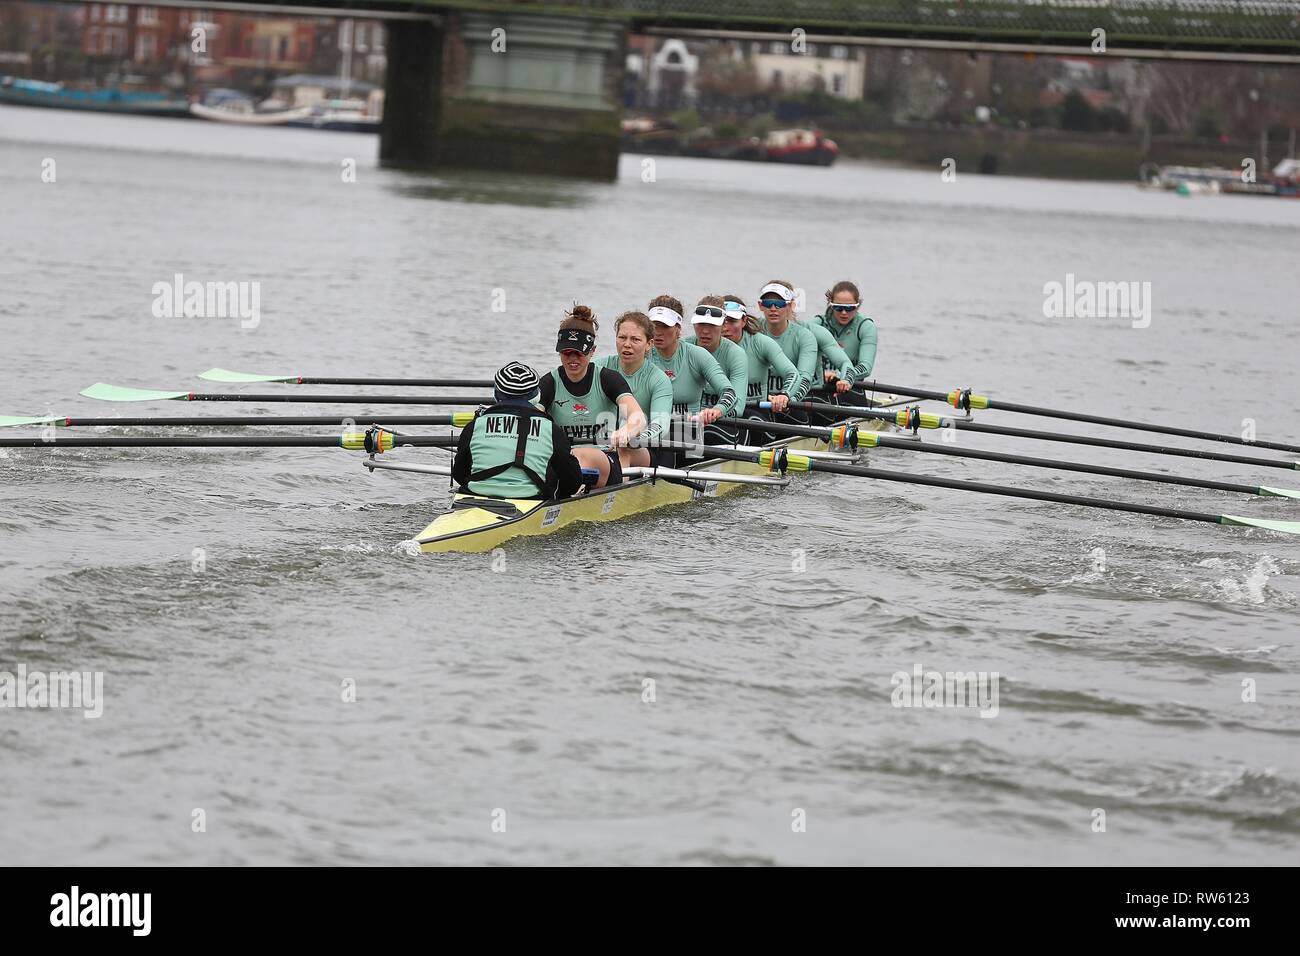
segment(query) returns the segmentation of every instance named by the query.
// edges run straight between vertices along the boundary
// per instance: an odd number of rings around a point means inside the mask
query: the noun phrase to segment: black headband
[[[558,334],[556,352],[561,352],[567,350],[576,350],[584,354],[588,354],[594,350],[596,345],[596,339],[593,333],[581,329],[572,328],[568,329],[561,329]]]

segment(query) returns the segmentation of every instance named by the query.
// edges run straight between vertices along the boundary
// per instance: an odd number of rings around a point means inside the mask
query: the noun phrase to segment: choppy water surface
[[[1300,847],[1299,543],[1273,534],[829,476],[510,547],[499,571],[487,556],[417,556],[404,544],[444,502],[445,487],[411,475],[369,474],[344,450],[0,450],[0,669],[104,671],[104,715],[0,709],[0,783],[8,863],[1283,863]],[[640,157],[625,157],[618,185],[378,170],[370,137],[0,109],[0,315],[10,347],[0,381],[0,413],[112,414],[76,393],[93,381],[189,390],[208,366],[308,374],[479,375],[514,357],[546,364],[560,310],[581,299],[605,318],[601,346],[612,344],[612,317],[658,293],[755,292],[775,275],[817,292],[839,277],[857,278],[881,331],[883,380],[941,388],[968,384],[1006,398],[1238,432],[1249,417],[1262,437],[1300,440],[1295,388],[1300,202],[1142,193],[1128,186],[981,178],[845,164],[828,171],[661,158],[646,183]],[[889,451],[872,455],[889,468],[1243,514],[1300,519],[1300,509],[1284,503]],[[261,321],[154,318],[151,287],[178,274],[200,280],[261,282]],[[1153,320],[1043,318],[1043,285],[1066,278],[1150,281]],[[891,674],[922,670],[999,672],[998,712],[891,706]],[[1294,487],[1287,472],[964,435],[974,446]],[[233,414],[255,407],[158,403],[133,412]],[[984,412],[982,421],[1104,432]],[[441,452],[404,450],[402,460],[440,460]],[[343,160],[357,160],[357,182],[342,183]],[[265,405],[268,413],[334,409]]]

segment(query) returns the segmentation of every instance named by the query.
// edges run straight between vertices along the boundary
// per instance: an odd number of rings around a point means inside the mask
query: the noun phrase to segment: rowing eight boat
[[[422,552],[486,552],[513,538],[544,534],[583,521],[608,521],[697,498],[725,494],[741,483],[778,486],[790,483],[786,473],[813,471],[871,480],[1046,502],[1053,504],[1300,535],[1300,522],[1271,516],[1237,515],[889,470],[851,462],[855,449],[881,447],[1276,499],[1300,499],[1300,490],[1109,466],[1092,462],[1064,461],[954,446],[958,433],[971,432],[1286,470],[1300,470],[1300,461],[1130,442],[1092,436],[1015,428],[973,421],[969,409],[986,408],[1168,434],[1211,442],[1258,445],[1276,451],[1300,453],[1300,444],[1200,431],[1162,424],[1097,416],[1091,412],[1008,403],[962,389],[949,392],[862,381],[858,386],[870,394],[885,393],[893,410],[807,401],[791,402],[790,409],[842,415],[852,427],[824,428],[769,422],[762,430],[792,438],[759,448],[724,446],[709,449],[713,459],[689,466],[689,470],[624,466],[627,482],[563,500],[494,499],[461,494],[416,538]],[[402,446],[455,447],[454,436],[402,434],[383,426],[398,424],[437,424],[465,428],[474,412],[406,416],[354,411],[330,416],[139,416],[103,418],[72,416],[0,416],[0,427],[43,427],[40,436],[0,437],[0,449],[83,447],[343,447],[367,451],[366,468],[450,476],[451,465],[390,461],[380,453]],[[54,434],[55,426],[146,425],[166,428],[193,424],[236,425],[341,424],[346,430],[361,422],[373,423],[364,433],[347,431],[336,435],[105,435],[65,437]],[[175,400],[236,402],[287,401],[284,395],[212,394],[135,389],[100,384],[82,392],[85,396],[120,402]],[[264,376],[214,370],[208,376],[220,380],[278,381],[289,384],[348,383],[382,386],[462,386],[479,384],[461,379],[405,379],[365,377]],[[321,403],[482,404],[484,396],[340,395],[298,395],[295,400]],[[960,418],[929,414],[896,398],[900,395],[943,400],[968,414]],[[942,445],[919,442],[920,429],[947,429]],[[910,433],[912,441],[882,436],[880,431],[889,424]],[[744,421],[725,417],[717,422],[742,426]],[[814,450],[825,441],[831,450]],[[665,448],[689,447],[669,442]]]
[[[579,522],[610,522],[666,506],[729,493],[744,486],[737,483],[704,479],[692,481],[668,480],[656,477],[642,477],[562,500],[500,499],[456,493],[449,507],[432,521],[415,539],[423,553],[459,552],[484,554],[517,537],[545,535]],[[746,461],[709,459],[690,466],[684,471],[759,476],[768,475],[766,466]],[[771,443],[764,448],[797,452],[826,448],[825,440],[811,437],[797,437]],[[880,430],[891,427],[886,421],[853,419],[859,430]],[[892,396],[881,404],[896,404]]]

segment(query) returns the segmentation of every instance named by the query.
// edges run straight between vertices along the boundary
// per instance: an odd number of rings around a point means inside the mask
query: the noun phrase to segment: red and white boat
[[[832,164],[838,155],[838,147],[834,141],[823,136],[819,131],[808,129],[772,130],[767,136],[764,143],[767,161],[775,162],[827,166]]]

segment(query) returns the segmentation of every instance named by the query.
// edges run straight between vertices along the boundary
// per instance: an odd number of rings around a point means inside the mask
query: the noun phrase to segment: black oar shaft
[[[726,417],[717,418],[717,424],[734,425],[740,425],[761,432],[827,439],[830,435],[830,429],[826,427],[779,422],[774,422],[758,419]],[[889,419],[894,418],[892,414],[882,413],[881,417]],[[858,415],[856,410],[849,410],[854,413],[854,417],[866,417]]]
[[[986,398],[986,407],[990,409],[1155,433],[1202,440],[1258,447],[1271,450],[1300,453],[1300,446],[1268,441],[1248,439],[1238,436],[1096,415],[1076,411],[1021,404]],[[947,402],[951,393],[912,387],[891,385],[874,381],[855,382],[855,387],[870,391],[876,390]]]
[[[808,470],[904,483],[1066,504],[1220,524],[1220,516],[1206,513],[1128,503],[1119,501],[959,480],[887,471],[861,466],[849,465],[813,459]]]
[[[228,448],[243,447],[340,447],[339,436],[176,436],[120,436],[70,437],[58,436],[47,439],[38,437],[0,438],[0,447],[29,448],[56,447],[220,447]],[[452,436],[399,436],[393,438],[393,445],[453,447],[458,440]]]
[[[875,438],[875,444],[879,447],[899,448],[909,451],[1006,463],[1042,468],[1192,487],[1255,495],[1260,493],[1259,486],[1184,477],[1081,463],[999,453],[974,449],[959,449],[940,444],[924,443],[880,436]]]
[[[407,425],[453,425],[453,415],[385,415],[369,412],[329,416],[163,416],[155,417],[109,417],[87,418],[67,417],[55,419],[48,423],[61,427],[122,426],[258,426],[281,425],[329,425],[342,426],[347,420],[354,424]],[[33,422],[29,427],[41,427],[46,422]]]
[[[1153,445],[1062,433],[1051,432],[988,424],[960,418],[945,416],[941,420],[957,429],[987,434],[1117,449],[1153,454],[1192,458],[1290,470],[1300,470],[1300,463],[1227,454],[1197,449]],[[873,409],[816,402],[791,402],[791,408],[828,412],[845,416],[872,418],[896,421],[896,413],[883,413]]]
[[[303,376],[284,384],[318,384],[364,386],[434,387],[479,388],[493,388],[493,381],[489,379],[478,380],[470,379],[367,378],[331,377],[307,377]]]
[[[326,403],[333,404],[354,403],[437,405],[468,405],[493,404],[492,395],[462,396],[380,395],[359,395],[349,394],[327,395],[315,394],[303,395],[290,392],[269,394],[237,393],[190,393],[178,400],[218,402],[297,403]]]
[[[653,444],[641,445],[634,444],[628,447],[635,448],[641,447],[698,452],[702,461],[712,458],[751,462],[757,462],[761,451],[747,451],[737,450],[725,445],[720,446],[671,441],[659,441]]]
[[[1061,442],[1171,456],[1194,458],[1257,466],[1296,470],[1296,463],[1168,446],[1151,445],[1082,436],[990,425],[978,422],[967,422],[960,419],[950,419],[956,427],[965,430],[983,433],[1048,441]]]

